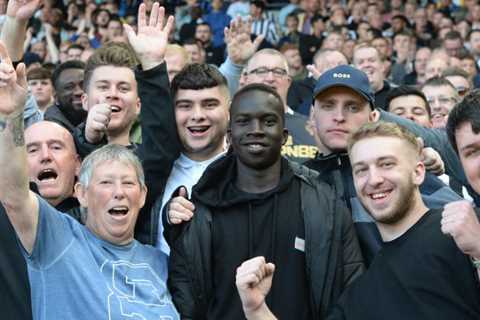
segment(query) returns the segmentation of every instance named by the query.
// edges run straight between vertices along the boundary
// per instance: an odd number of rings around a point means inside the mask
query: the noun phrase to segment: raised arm
[[[257,36],[253,42],[251,39],[251,35],[250,35],[252,20],[243,21],[240,16],[230,21],[230,26],[224,29],[225,40],[227,51],[227,59],[219,68],[220,72],[227,78],[229,89],[231,96],[237,91],[241,74],[243,68],[251,57],[257,51],[259,46],[264,38],[263,36]]]
[[[45,37],[47,45],[48,53],[51,62],[55,64],[59,62],[59,54],[60,56],[59,50],[55,42],[52,32],[52,26],[49,24],[45,23],[44,25],[45,31]]]
[[[29,189],[26,148],[24,139],[23,118],[23,113],[27,95],[27,87],[25,71],[25,65],[21,63],[14,69],[6,48],[2,42],[0,44],[0,150],[0,199],[6,210],[8,216],[22,244],[27,251],[31,252],[34,244],[38,220],[38,201],[36,197]]]
[[[16,0],[11,0],[8,2],[7,13],[7,18],[1,31],[0,38],[4,45],[11,60],[16,61],[20,61],[23,57],[24,50],[23,45],[26,34],[26,29],[27,23],[30,18],[38,8],[40,0],[27,0],[23,2]],[[38,109],[38,106],[33,96],[30,92],[29,95],[24,114],[24,125],[27,126],[38,121],[42,120],[42,115]]]
[[[23,1],[15,0],[10,0],[7,7],[6,20],[2,29],[0,38],[7,49],[10,57],[13,61],[21,61],[24,52],[23,47],[28,21],[39,7],[40,0],[27,0]]]
[[[260,256],[258,257],[252,258],[244,262],[236,269],[236,285],[242,304],[245,316],[249,320],[275,320],[277,319],[271,312],[265,302],[265,299],[271,288],[275,266],[271,263],[266,263],[265,258]]]
[[[174,23],[173,17],[169,17],[164,26],[164,8],[159,7],[158,3],[154,3],[148,22],[144,4],[140,4],[138,16],[138,30],[136,34],[129,25],[124,25],[127,36],[141,63],[141,67],[135,72],[138,83],[139,96],[142,104],[141,113],[142,143],[138,151],[143,163],[148,191],[146,203],[143,209],[136,226],[136,236],[138,240],[152,244],[156,241],[150,232],[152,227],[150,211],[154,201],[163,191],[174,161],[178,158],[180,151],[180,144],[177,133],[172,96],[171,98],[166,64],[164,62],[164,57],[168,41],[168,35]]]
[[[173,26],[174,20],[173,16],[170,16],[167,20],[166,24],[164,26],[165,10],[162,6],[161,8],[158,3],[154,3],[149,18],[147,22],[146,8],[144,4],[140,4],[138,15],[138,32],[136,33],[130,25],[124,24],[125,31],[129,42],[135,51],[140,61],[144,71],[149,70],[163,63],[167,45],[168,45],[168,35]]]

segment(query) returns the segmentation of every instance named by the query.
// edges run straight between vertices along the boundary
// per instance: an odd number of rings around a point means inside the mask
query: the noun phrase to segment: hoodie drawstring
[[[251,202],[248,202],[248,248],[248,259],[252,258],[253,252],[253,241],[254,233],[253,226],[252,207]]]

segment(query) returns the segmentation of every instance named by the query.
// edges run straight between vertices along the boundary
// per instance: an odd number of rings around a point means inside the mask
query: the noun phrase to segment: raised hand
[[[16,18],[17,20],[26,21],[31,18],[36,11],[39,7],[41,0],[9,0],[6,13],[8,17]]]
[[[147,21],[145,4],[142,3],[139,7],[138,14],[138,29],[137,34],[129,24],[124,24],[124,28],[130,44],[135,51],[141,63],[144,70],[150,69],[162,63],[164,59],[165,54],[168,43],[168,38],[174,24],[174,19],[171,15],[164,26],[165,9],[159,6],[158,1],[153,4],[148,23]]]
[[[471,203],[465,200],[448,203],[445,207],[442,213],[441,227],[442,233],[452,236],[452,237],[459,248],[462,252],[473,257],[473,258],[480,259],[480,223]]]
[[[272,319],[271,317],[255,317],[254,314],[269,314],[262,309],[266,309],[265,299],[271,287],[275,266],[271,263],[267,263],[264,257],[259,256],[243,262],[242,265],[237,268],[236,275],[236,284],[242,304],[243,309],[247,318]]]
[[[89,109],[86,123],[85,132],[85,137],[88,142],[94,144],[100,142],[107,130],[111,117],[111,108],[109,104],[105,103],[100,103],[93,106]]]
[[[25,67],[24,63],[20,63],[15,70],[4,43],[0,41],[0,60],[1,58],[0,67],[0,116],[5,117],[11,117],[23,112],[27,96],[27,87]]]
[[[428,147],[422,149],[422,153],[421,154],[422,158],[422,162],[424,163],[426,170],[431,172],[436,175],[439,176],[445,173],[445,166],[443,161],[440,155],[437,151],[432,148]]]
[[[319,80],[317,79],[321,76],[321,72],[317,69],[315,65],[311,64],[309,65],[306,66],[306,67],[309,72],[315,80]]]
[[[251,39],[251,31],[252,19],[250,18],[246,21],[242,20],[240,16],[230,22],[230,27],[224,29],[225,40],[228,56],[233,63],[240,65],[244,65],[257,50],[264,37],[262,36],[257,36],[253,42]]]

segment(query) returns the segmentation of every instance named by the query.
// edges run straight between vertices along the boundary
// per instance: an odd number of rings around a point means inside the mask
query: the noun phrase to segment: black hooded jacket
[[[236,161],[234,154],[229,154],[211,164],[193,190],[192,199],[195,206],[195,214],[190,222],[175,226],[166,226],[166,238],[171,248],[168,285],[175,304],[183,319],[231,319],[244,318],[239,299],[235,291],[235,269],[245,260],[261,255],[277,265],[272,291],[266,303],[283,310],[294,304],[288,304],[284,288],[293,286],[290,293],[293,298],[296,294],[305,296],[304,303],[308,311],[293,318],[323,319],[345,287],[364,271],[363,262],[349,213],[327,185],[318,181],[316,173],[305,167],[283,159],[281,178],[276,188],[261,194],[253,194],[240,191],[235,187]]]

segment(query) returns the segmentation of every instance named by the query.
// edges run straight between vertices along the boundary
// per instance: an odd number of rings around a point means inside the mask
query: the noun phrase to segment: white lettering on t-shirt
[[[145,263],[134,264],[124,260],[114,261],[107,260],[102,264],[101,269],[102,273],[111,281],[108,285],[110,292],[108,299],[108,320],[117,320],[119,314],[126,319],[159,320],[169,320],[178,319],[171,316],[165,316],[165,314],[175,314],[176,312],[171,302],[167,289],[159,277],[149,264]]]

